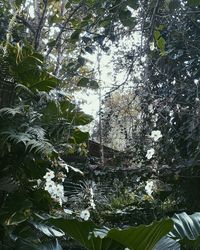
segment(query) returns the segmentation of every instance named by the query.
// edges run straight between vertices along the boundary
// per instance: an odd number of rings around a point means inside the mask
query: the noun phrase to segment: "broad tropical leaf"
[[[188,215],[184,212],[180,214],[176,214],[171,218],[174,222],[174,226],[173,230],[159,241],[156,245],[154,249],[155,250],[164,250],[171,249],[178,250],[182,248],[180,247],[184,247],[184,249],[199,249],[200,245],[200,213],[195,213],[191,215]]]
[[[155,222],[150,225],[141,225],[137,227],[131,227],[123,230],[119,229],[98,229],[94,223],[89,221],[85,222],[81,222],[76,220],[56,219],[51,219],[50,222],[54,225],[62,230],[73,238],[78,241],[89,250],[101,250],[108,249],[112,250],[117,249],[122,250],[126,247],[131,249],[144,250],[149,250],[153,248],[157,242],[173,228],[173,222],[169,219],[157,222]]]
[[[196,248],[200,247],[200,213],[195,213],[191,215],[189,215],[184,212],[180,214],[175,214],[172,218],[174,222],[174,227],[173,231],[169,234],[170,237],[175,239],[179,239],[179,242],[181,246],[185,246],[185,247],[193,249],[198,249]]]
[[[171,219],[161,220],[163,221],[154,222],[149,225],[141,225],[137,227],[131,227],[123,230],[117,229],[112,229],[109,231],[107,236],[112,239],[118,242],[131,249],[144,250],[148,250],[153,249],[153,248],[158,241],[170,231],[171,231],[173,227],[173,223]]]
[[[180,250],[180,244],[178,243],[179,242],[167,236],[164,236],[161,240],[160,239],[154,248],[154,250],[169,250],[167,249],[176,250]]]
[[[28,242],[29,241],[18,240],[16,244],[16,245],[15,249],[18,250],[62,250],[62,248],[60,244],[59,244],[57,240],[48,242],[46,243],[41,243],[36,244]]]
[[[70,220],[59,218],[61,219],[51,219],[49,222],[55,226],[59,228],[74,239],[81,243],[86,249],[97,250],[106,250],[104,249],[111,250],[122,250],[125,248],[119,244],[111,239],[107,238],[105,233],[102,238],[98,235],[93,234],[94,231],[97,226],[92,222],[90,221],[81,222],[77,220]]]

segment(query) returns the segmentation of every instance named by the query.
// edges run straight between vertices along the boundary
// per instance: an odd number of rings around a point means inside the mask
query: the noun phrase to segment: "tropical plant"
[[[200,214],[196,213],[190,216],[185,213],[176,214],[170,219],[165,219],[161,221],[155,222],[149,225],[141,225],[137,227],[129,227],[122,229],[116,229],[118,228],[110,229],[105,227],[101,228],[97,227],[93,222],[89,221],[85,222],[72,219],[56,218],[51,218],[41,221],[41,224],[34,225],[44,233],[51,235],[54,233],[56,235],[62,237],[62,234],[60,230],[79,242],[85,249],[92,250],[116,249],[122,250],[126,248],[131,250],[138,249],[153,250],[170,249],[198,249],[200,244],[199,240],[200,234],[200,224],[199,222]],[[46,223],[47,222],[56,227],[52,231]]]
[[[36,231],[38,227],[33,228],[36,222],[35,214],[40,214],[44,212],[52,213],[54,210],[63,212],[63,206],[66,206],[66,200],[64,192],[63,182],[67,174],[70,169],[81,172],[77,169],[66,164],[62,158],[66,155],[69,147],[75,147],[75,150],[80,143],[85,142],[88,138],[89,134],[80,130],[77,126],[89,123],[92,119],[92,117],[83,113],[72,101],[69,95],[59,89],[59,80],[45,69],[42,56],[28,47],[21,48],[18,44],[15,46],[8,44],[1,50],[2,63],[1,87],[9,85],[13,94],[11,97],[3,88],[1,98],[0,121],[0,130],[1,152],[0,158],[1,166],[0,172],[1,180],[0,188],[1,198],[1,207],[0,218],[2,247],[19,247],[20,244],[34,244],[44,244],[41,248],[46,245]],[[51,187],[52,183],[57,190],[52,191]],[[32,234],[30,238],[26,235],[26,231]],[[57,244],[54,239],[51,244],[57,246]]]

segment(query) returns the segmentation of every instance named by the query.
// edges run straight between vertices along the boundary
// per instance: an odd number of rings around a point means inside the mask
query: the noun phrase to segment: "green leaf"
[[[81,56],[79,56],[78,58],[78,62],[82,67],[85,63],[85,58]]]
[[[165,50],[165,46],[166,42],[164,38],[160,37],[157,41],[157,45],[160,50],[163,51]]]
[[[77,84],[77,86],[84,87],[88,87],[88,86],[90,79],[88,78],[84,77],[80,80],[79,81]]]
[[[32,207],[32,202],[29,200],[26,192],[22,192],[16,191],[18,192],[13,193],[10,195],[8,197],[5,203],[5,209],[8,213],[23,212],[31,207]]]
[[[93,222],[89,221],[79,222],[81,221],[75,220],[70,220],[64,219],[60,218],[62,219],[50,219],[49,222],[55,226],[59,228],[74,239],[81,243],[83,246],[90,250],[119,250],[124,250],[124,247],[123,247],[119,244],[108,238],[102,238],[98,236],[96,237],[91,233],[95,231],[96,226]]]
[[[43,80],[34,84],[31,86],[30,87],[31,90],[36,90],[36,89],[40,91],[44,91],[46,92],[56,87],[57,83],[55,80],[51,79],[46,79],[48,80]]]
[[[82,132],[80,129],[76,128],[73,133],[72,136],[73,142],[78,144],[88,141],[89,137],[89,133],[87,132]]]
[[[195,213],[191,215],[187,215],[185,212],[180,214],[176,214],[171,218],[174,222],[174,226],[173,230],[160,240],[156,245],[154,250],[173,249],[178,250],[183,248],[184,249],[199,249],[200,245],[200,213]]]
[[[171,231],[173,227],[173,223],[171,219],[167,219],[162,221],[154,222],[149,225],[141,225],[137,227],[131,227],[123,230],[117,229],[111,229],[108,233],[107,237],[108,237],[118,242],[131,249],[144,250],[154,249],[153,248],[157,242],[170,231]]]
[[[43,62],[39,59],[36,57],[32,56],[28,56],[25,58],[19,63],[17,68],[18,72],[23,73],[28,72],[26,71],[32,70],[39,66],[42,66]]]
[[[31,198],[31,200],[35,209],[43,211],[49,212],[52,202],[52,201],[51,197],[49,193],[42,189],[37,189],[33,190],[30,194]]]
[[[85,112],[80,111],[78,112],[77,112],[73,114],[74,124],[75,125],[79,126],[80,125],[86,125],[90,123],[92,120],[93,122],[93,117],[90,115],[83,113]]]
[[[157,30],[155,31],[154,32],[154,37],[156,41],[160,38],[161,35],[159,31]]]
[[[7,225],[13,225],[11,226],[15,225],[15,226],[27,220],[27,217],[24,212],[14,212],[12,216],[11,216],[7,222]]]
[[[73,42],[74,42],[78,41],[81,31],[82,30],[77,29],[79,30],[75,30],[72,34],[70,38]]]
[[[17,7],[21,7],[19,6],[25,1],[23,0],[15,0],[15,3]]]
[[[200,213],[195,213],[191,215],[187,215],[185,212],[180,214],[175,214],[172,218],[174,222],[174,227],[173,231],[169,234],[170,237],[174,239],[178,239],[180,240],[179,242],[180,244],[188,249],[196,249],[200,247]]]
[[[139,6],[138,1],[139,0],[127,0],[128,7],[129,6],[132,8],[136,10]]]
[[[85,51],[91,54],[93,53],[93,52],[92,48],[87,46],[86,48],[85,46]]]
[[[169,3],[168,7],[170,11],[173,11],[177,9],[181,6],[181,2],[178,0],[171,0]]]
[[[160,52],[164,52],[165,50],[166,41],[165,40],[161,35],[160,31],[158,31],[163,29],[163,26],[161,25],[157,28],[158,29],[154,31],[154,38],[158,48],[162,51]]]
[[[164,236],[156,245],[153,250],[166,250],[164,249],[168,250],[166,249],[180,250],[180,243],[179,245],[178,241],[174,240],[171,238],[167,236]]]
[[[91,80],[89,84],[89,87],[93,89],[98,89],[99,87],[98,82],[94,80]]]
[[[81,78],[77,84],[77,86],[82,87],[88,87],[93,89],[97,89],[99,87],[98,83],[94,80],[90,80],[89,78],[83,77],[82,80]]]
[[[17,250],[62,250],[62,248],[60,244],[59,244],[57,240],[48,242],[46,243],[42,243],[38,244],[31,242],[25,241],[27,240],[17,240],[15,248]]]
[[[122,24],[125,26],[131,27],[135,25],[135,18],[130,15],[132,15],[130,10],[126,9],[128,10],[121,10],[119,14],[119,18]]]
[[[58,117],[59,109],[56,103],[57,102],[50,101],[52,102],[49,102],[45,108],[43,110],[43,118],[46,122],[51,120],[57,117]]]
[[[188,0],[188,4],[193,7],[200,5],[200,0]]]
[[[43,72],[42,68],[43,64],[43,62],[35,53],[35,56],[31,55],[24,58],[16,65],[12,68],[15,75],[20,82],[29,87],[30,86],[40,81],[40,78]]]
[[[88,249],[94,250],[115,249],[124,250],[125,246],[131,249],[144,250],[148,250],[152,249],[158,241],[170,231],[172,230],[173,226],[173,221],[169,219],[163,220],[164,221],[155,222],[150,225],[141,225],[137,227],[131,227],[123,230],[117,229],[112,229],[110,230],[105,228],[101,229],[97,229],[96,225],[92,221],[81,222],[76,220],[56,219],[50,219],[49,222],[62,230],[73,238],[78,241],[84,246]]]
[[[41,223],[35,222],[31,222],[32,225],[38,230],[42,233],[49,237],[60,237],[64,236],[64,233],[62,231],[55,229],[51,226],[46,225]]]
[[[91,8],[95,3],[97,1],[93,0],[86,0],[86,2]]]
[[[57,24],[60,23],[61,19],[61,16],[58,15],[58,13],[55,13],[55,14],[49,17],[49,24],[51,25],[55,23]]]

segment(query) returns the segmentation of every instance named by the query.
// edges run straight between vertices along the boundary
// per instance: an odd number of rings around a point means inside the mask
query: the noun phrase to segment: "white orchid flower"
[[[150,136],[154,141],[158,141],[162,136],[161,131],[157,130],[153,130],[155,131],[152,131]]]
[[[148,150],[147,151],[146,157],[148,160],[152,158],[155,153],[155,150],[152,148]]]

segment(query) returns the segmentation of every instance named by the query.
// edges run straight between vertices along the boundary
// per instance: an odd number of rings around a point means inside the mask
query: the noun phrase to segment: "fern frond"
[[[39,140],[46,140],[44,139],[45,137],[46,131],[41,127],[37,126],[33,126],[35,127],[28,127],[26,131],[26,133],[31,134],[33,136],[34,136]]]
[[[13,117],[18,114],[23,114],[22,109],[21,107],[16,107],[14,108],[1,108],[0,111],[0,116],[9,115],[11,115]]]
[[[4,131],[3,130],[0,134],[1,135],[5,138],[2,141],[4,145],[7,143],[11,142],[16,144],[23,143],[25,147],[25,150],[29,152],[40,153],[40,154],[49,155],[53,152],[55,151],[53,145],[46,139],[44,137],[45,132],[44,132],[42,128],[38,129],[40,128],[35,129],[34,128],[30,129],[29,129],[25,132],[19,132],[15,130],[11,129]],[[40,131],[40,135],[35,134],[38,133],[35,131]],[[39,136],[40,138],[37,137]]]
[[[21,132],[19,132],[13,129],[8,129],[10,130],[2,131],[0,134],[4,136],[5,136],[4,144],[6,142],[13,142],[17,144],[22,142],[25,146],[26,144],[31,138],[31,136],[29,134]]]
[[[46,140],[37,140],[31,139],[33,140],[29,140],[26,144],[25,147],[27,151],[31,152],[40,153],[46,155],[50,155],[54,150],[54,149],[53,145]]]

